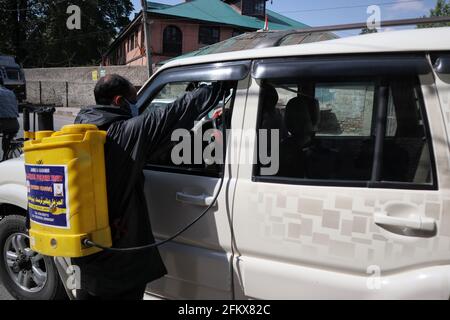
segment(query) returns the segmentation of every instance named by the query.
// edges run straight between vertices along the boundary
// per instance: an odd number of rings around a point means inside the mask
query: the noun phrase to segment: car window
[[[315,97],[319,103],[320,111],[320,120],[318,129],[316,135],[345,136],[371,136],[372,117],[374,100],[374,91],[375,87],[373,83],[320,83],[316,85]]]
[[[177,130],[173,132],[171,137],[167,137],[165,141],[159,149],[148,157],[147,165],[154,169],[165,170],[175,170],[181,173],[188,173],[212,176],[217,176],[221,174],[224,162],[222,131],[224,118],[226,123],[226,128],[230,127],[235,92],[236,82],[218,82],[197,81],[193,82],[176,82],[168,83],[161,88],[154,98],[145,105],[144,108],[167,108],[178,99],[182,99],[188,92],[193,92],[204,86],[223,85],[229,88],[223,96],[219,98],[214,106],[208,106],[211,110],[198,118],[191,128],[184,130]]]
[[[385,181],[413,182],[414,183],[432,183],[432,171],[430,155],[429,143],[427,139],[420,101],[419,88],[410,80],[403,80],[401,81],[392,81],[390,86],[386,120],[386,129],[383,146],[383,162],[381,179]]]
[[[264,148],[270,152],[278,152],[279,158],[278,171],[272,177],[287,178],[285,182],[300,183],[313,183],[318,181],[349,182],[356,182],[363,186],[376,182],[432,185],[433,181],[432,172],[431,153],[421,103],[420,88],[415,77],[396,79],[353,79],[328,82],[320,79],[300,80],[265,79],[261,85],[258,129],[273,131],[278,129],[278,146],[274,146],[270,139],[258,142],[258,149]],[[388,86],[389,96],[386,102],[386,111],[382,118],[377,113],[380,86]],[[379,139],[382,139],[381,149],[374,152],[379,123],[383,123],[384,132],[380,132]],[[375,154],[381,158],[376,164],[381,174],[374,179],[373,169],[376,158]],[[256,176],[264,176],[263,171],[266,165],[259,163],[256,167]]]
[[[150,106],[158,106],[170,103],[181,97],[183,95],[188,91],[189,82],[175,82],[173,83],[169,83],[164,86],[150,103]]]

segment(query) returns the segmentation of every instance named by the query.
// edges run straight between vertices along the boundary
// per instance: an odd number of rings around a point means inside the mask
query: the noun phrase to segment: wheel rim
[[[43,289],[47,281],[47,263],[42,255],[33,251],[29,246],[29,241],[28,236],[22,233],[14,233],[8,237],[5,243],[4,252],[4,259],[9,274],[14,283],[23,290],[29,292],[38,292]]]
[[[6,158],[10,159],[17,158],[22,154],[22,145],[20,144],[12,144],[9,149],[7,153],[8,157]]]

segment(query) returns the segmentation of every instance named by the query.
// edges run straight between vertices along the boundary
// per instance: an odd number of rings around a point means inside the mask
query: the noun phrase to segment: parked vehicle
[[[2,77],[4,81],[5,87],[6,87],[14,92],[19,102],[23,102],[26,98],[26,85],[25,76],[23,71],[21,67],[17,64],[13,56],[0,55],[0,77]]]
[[[450,38],[450,27],[379,33],[307,44],[206,55],[171,61],[160,68],[140,91],[138,101],[141,111],[150,106],[165,107],[165,102],[180,96],[191,82],[227,82],[234,85],[232,98],[225,103],[226,126],[233,130],[228,139],[225,165],[195,164],[176,164],[162,154],[151,156],[145,170],[147,202],[155,235],[160,240],[170,237],[197,217],[208,206],[223,177],[224,183],[215,206],[190,229],[160,249],[169,273],[166,277],[149,284],[147,292],[154,297],[177,299],[450,299],[450,43],[441,40]],[[6,246],[9,237],[26,232],[17,219],[25,214],[27,200],[23,161],[15,159],[0,164],[0,211],[4,217],[0,224],[0,275],[3,282],[16,297],[28,297],[32,294],[22,288],[25,283],[19,251],[28,252],[26,245]],[[49,263],[45,270],[48,292],[36,291],[34,295],[44,298],[57,296],[58,284],[54,280],[54,268]],[[277,161],[268,162],[258,153],[267,146],[274,152],[279,147],[278,170],[271,170]],[[261,139],[258,129],[278,130],[277,140]],[[4,228],[13,220],[17,227]]]

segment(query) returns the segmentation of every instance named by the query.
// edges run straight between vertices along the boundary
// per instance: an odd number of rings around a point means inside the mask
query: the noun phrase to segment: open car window
[[[230,128],[235,93],[237,81],[200,81],[182,82],[173,82],[165,84],[154,97],[143,107],[150,108],[166,108],[178,99],[182,99],[187,94],[194,91],[203,86],[210,86],[214,84],[226,86],[228,89],[224,95],[218,99],[214,106],[209,106],[209,111],[199,116],[199,117],[189,130],[182,132],[174,132],[171,137],[168,137],[159,149],[148,157],[147,164],[148,168],[159,170],[174,171],[181,173],[211,176],[218,176],[222,175],[224,158],[223,149],[223,140],[222,130],[225,119],[226,128]]]

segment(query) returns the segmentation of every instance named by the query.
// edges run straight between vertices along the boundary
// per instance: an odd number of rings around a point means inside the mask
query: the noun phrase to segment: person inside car
[[[320,118],[320,111],[318,101],[314,98],[302,95],[302,96],[293,98],[286,104],[285,123],[290,135],[281,141],[280,148],[280,170],[279,175],[291,177],[315,179],[328,179],[333,178],[335,172],[337,172],[339,164],[336,151],[323,146],[320,141],[315,138],[319,126]]]

